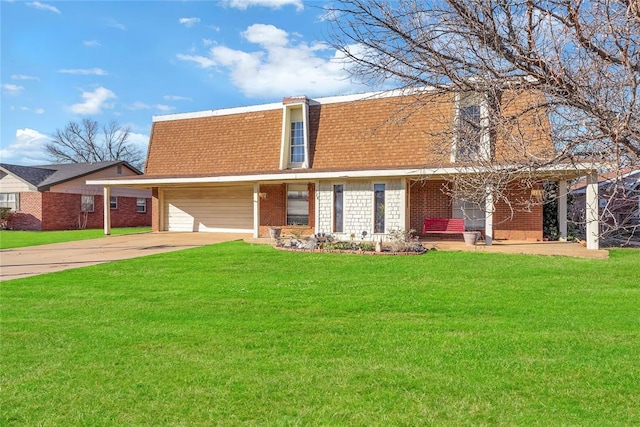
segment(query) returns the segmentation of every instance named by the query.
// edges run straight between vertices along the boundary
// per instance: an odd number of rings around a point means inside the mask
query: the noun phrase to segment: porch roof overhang
[[[310,170],[299,170],[237,175],[178,176],[154,176],[142,175],[137,177],[87,180],[87,185],[95,185],[137,188],[170,187],[221,185],[228,184],[309,181],[328,179],[342,180],[352,179],[404,177],[419,179],[445,178],[457,175],[472,174],[494,173],[499,170],[512,171],[540,179],[557,180],[570,180],[584,176],[597,170],[597,164],[552,165],[528,171],[524,168],[511,165],[487,168],[461,166],[453,167],[384,169],[326,171]]]

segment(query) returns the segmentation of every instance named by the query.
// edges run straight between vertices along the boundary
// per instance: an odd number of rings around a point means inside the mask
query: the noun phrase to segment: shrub
[[[418,236],[414,236],[415,230],[411,229],[407,231],[399,229],[397,230],[391,230],[389,233],[390,241],[389,245],[392,252],[423,252],[425,249],[419,241]]]
[[[0,207],[0,229],[7,229],[8,227],[8,223],[11,218],[13,215],[11,208],[5,207]]]

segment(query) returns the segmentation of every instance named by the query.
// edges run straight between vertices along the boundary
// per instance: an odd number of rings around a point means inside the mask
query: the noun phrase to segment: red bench
[[[462,218],[425,218],[423,226],[423,234],[461,234],[465,232],[464,219]]]

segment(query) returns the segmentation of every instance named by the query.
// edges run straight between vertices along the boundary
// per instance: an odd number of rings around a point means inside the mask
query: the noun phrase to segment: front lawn
[[[1,343],[0,362],[0,425],[488,425],[640,425],[640,251],[612,250],[608,260],[430,251],[421,257],[374,256],[281,252],[267,246],[231,242],[0,283]]]
[[[104,229],[85,229],[82,230],[44,231],[27,231],[5,230],[0,230],[0,249],[5,249],[64,242],[90,239],[104,237]],[[151,227],[133,227],[131,228],[115,228],[111,229],[111,235],[138,233],[147,232],[151,231]]]

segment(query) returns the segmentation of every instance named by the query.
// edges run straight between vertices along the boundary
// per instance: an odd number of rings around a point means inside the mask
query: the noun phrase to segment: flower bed
[[[353,240],[349,241],[335,241],[332,236],[324,233],[310,236],[305,239],[298,237],[292,237],[276,240],[275,247],[280,250],[295,251],[336,253],[368,254],[373,255],[418,255],[426,253],[427,249],[412,235],[413,230],[407,232],[393,231],[389,234],[391,238],[389,242],[357,241]]]

